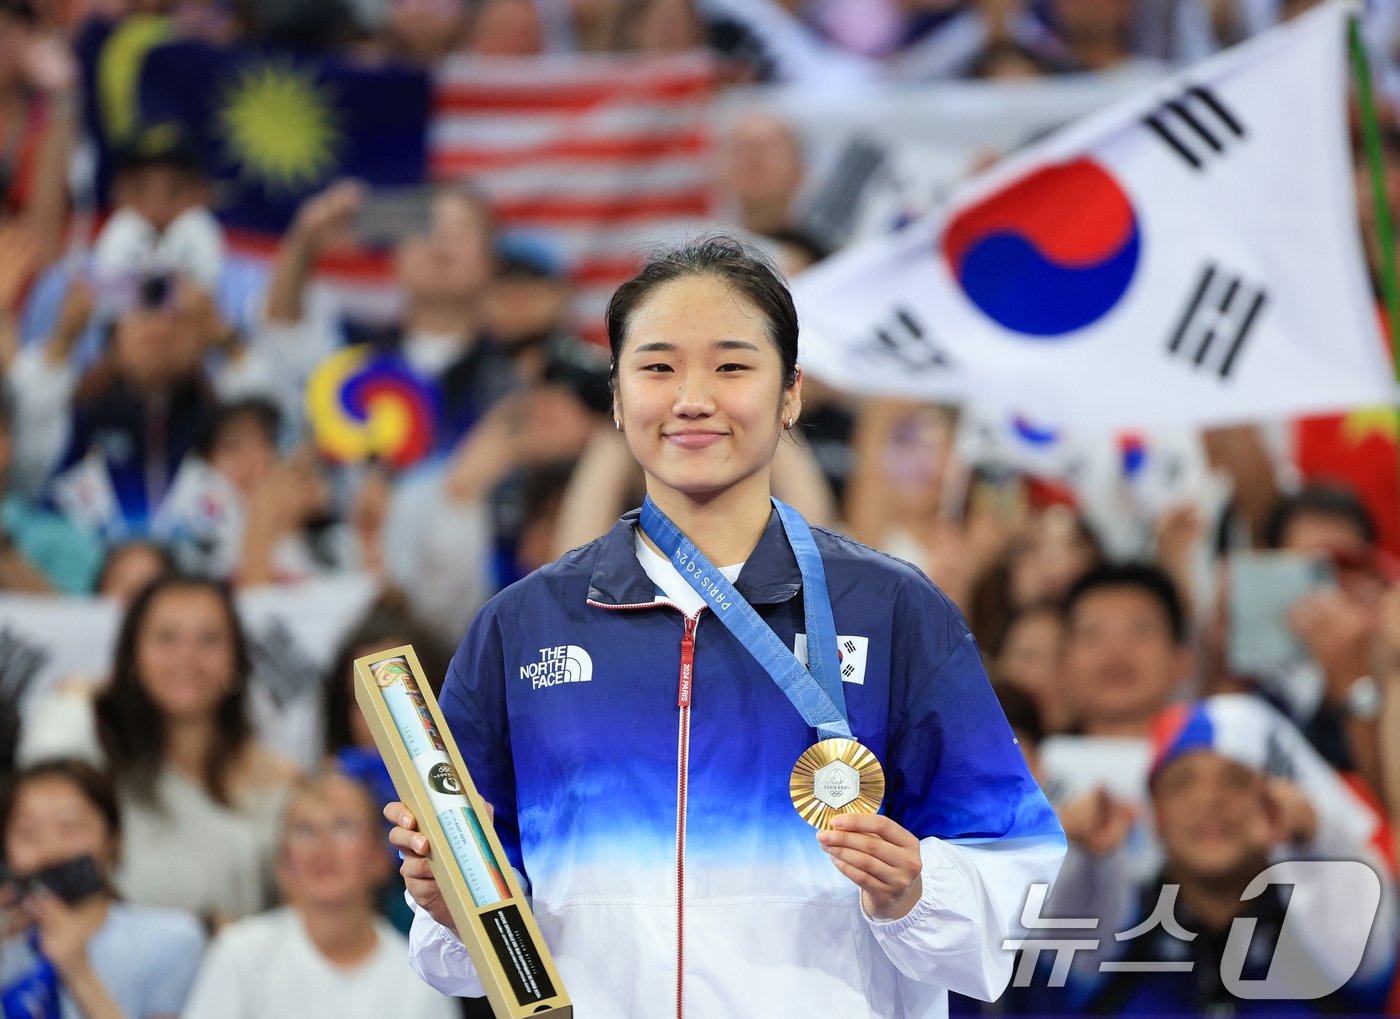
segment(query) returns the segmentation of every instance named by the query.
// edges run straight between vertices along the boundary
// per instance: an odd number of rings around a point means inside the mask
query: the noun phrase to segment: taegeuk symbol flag
[[[970,398],[1027,408],[1041,420],[1087,429],[1223,424],[1388,402],[1393,386],[1363,259],[1347,127],[1346,3],[1332,3],[1162,81],[1149,90],[1075,123],[968,182],[947,206],[892,235],[853,247],[799,277],[796,287],[807,371],[850,390],[962,401]]]

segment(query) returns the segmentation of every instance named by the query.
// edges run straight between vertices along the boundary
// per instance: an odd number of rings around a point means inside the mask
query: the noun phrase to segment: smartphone
[[[1236,553],[1231,556],[1230,577],[1228,662],[1232,671],[1240,675],[1263,678],[1306,659],[1308,653],[1287,623],[1287,615],[1291,606],[1308,595],[1335,586],[1335,570],[1330,560],[1286,551]]]
[[[166,272],[144,274],[140,279],[137,291],[137,306],[143,309],[154,310],[168,308],[173,302],[175,291],[173,277]]]
[[[85,854],[50,866],[31,874],[21,876],[8,871],[0,876],[0,882],[16,889],[20,895],[30,894],[39,889],[46,889],[65,902],[71,904],[80,902],[106,890],[106,885],[92,856]]]
[[[362,243],[374,248],[392,248],[408,236],[428,233],[430,229],[433,192],[431,186],[420,185],[395,188],[382,188],[371,190],[362,202],[356,221],[355,230]]]
[[[118,316],[127,314],[135,310],[166,310],[173,306],[177,291],[173,274],[163,271],[143,271],[93,276],[91,280],[94,297],[94,315]]]

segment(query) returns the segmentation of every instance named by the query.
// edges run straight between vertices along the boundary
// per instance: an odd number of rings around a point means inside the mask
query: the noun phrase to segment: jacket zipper
[[[684,1017],[684,932],[686,815],[688,794],[688,768],[690,725],[690,709],[693,691],[695,635],[700,616],[705,610],[703,606],[693,615],[684,617],[677,699],[679,713],[678,732],[676,857],[676,1017],[680,1019]],[[588,605],[613,611],[665,606],[683,611],[671,601],[610,605],[588,599]]]
[[[690,714],[694,674],[694,656],[695,634],[699,618],[699,611],[693,616],[686,617],[681,646],[681,658],[678,682],[678,703],[679,711],[678,734],[676,861],[676,957],[677,961],[676,998],[677,1019],[682,1019],[684,1012],[684,950],[685,856]]]

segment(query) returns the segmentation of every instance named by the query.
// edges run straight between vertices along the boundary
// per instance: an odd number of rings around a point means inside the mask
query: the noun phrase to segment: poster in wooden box
[[[355,660],[356,698],[401,799],[417,817],[419,827],[433,848],[429,862],[459,933],[480,976],[496,1019],[524,1019],[528,1017],[572,1017],[572,1007],[517,878],[506,857],[412,647],[405,645]]]

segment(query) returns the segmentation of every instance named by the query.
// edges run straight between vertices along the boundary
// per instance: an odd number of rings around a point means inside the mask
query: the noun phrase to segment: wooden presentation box
[[[431,844],[430,865],[460,935],[477,970],[496,1019],[524,1019],[528,1017],[572,1017],[572,1007],[517,878],[506,857],[412,647],[405,645],[355,660],[356,698],[401,798],[418,820],[418,827]]]

